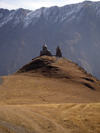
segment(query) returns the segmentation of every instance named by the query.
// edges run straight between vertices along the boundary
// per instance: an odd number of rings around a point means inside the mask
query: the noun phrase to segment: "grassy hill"
[[[100,81],[85,71],[81,67],[74,63],[68,60],[63,57],[61,58],[57,58],[54,56],[51,57],[47,56],[41,56],[43,57],[38,57],[34,59],[30,62],[24,66],[18,71],[12,75],[2,77],[3,81],[2,85],[0,85],[0,132],[6,133],[49,133],[47,132],[56,133],[74,133],[99,133],[100,131]]]

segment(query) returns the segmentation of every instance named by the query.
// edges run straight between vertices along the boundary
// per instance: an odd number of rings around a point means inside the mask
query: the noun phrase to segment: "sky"
[[[46,7],[55,6],[55,5],[60,6],[60,7],[65,5],[79,3],[83,1],[86,1],[84,0],[0,0],[0,8],[9,9],[9,10],[21,8],[32,10],[34,10],[42,7]],[[95,1],[100,1],[100,0],[92,0]]]

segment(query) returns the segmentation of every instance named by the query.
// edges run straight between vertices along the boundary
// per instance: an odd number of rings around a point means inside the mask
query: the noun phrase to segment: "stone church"
[[[47,44],[43,45],[43,49],[44,50],[40,51],[40,56],[45,55],[51,56],[51,54],[50,50],[47,50],[47,45],[45,45]]]
[[[40,56],[46,55],[51,56],[53,55],[51,54],[50,50],[47,49],[47,45],[45,44],[44,46],[43,44],[42,51],[40,51]],[[54,56],[61,57],[62,57],[62,53],[60,48],[59,45],[56,49],[56,55]]]

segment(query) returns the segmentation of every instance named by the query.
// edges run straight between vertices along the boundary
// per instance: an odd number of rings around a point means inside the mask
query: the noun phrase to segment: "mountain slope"
[[[14,10],[9,11],[9,10],[0,9],[0,42],[1,40],[0,47],[0,75],[7,75],[13,73],[19,69],[21,67],[28,62],[34,57],[38,56],[42,46],[45,42],[47,44],[49,49],[51,50],[52,54],[55,54],[55,50],[58,45],[60,45],[64,57],[65,57],[75,62],[76,62],[85,69],[85,70],[98,78],[100,78],[100,72],[99,68],[100,62],[99,58],[100,56],[100,23],[99,25],[100,19],[100,2],[96,2],[86,1],[81,3],[63,6],[64,7],[56,7],[58,6],[47,8],[43,7],[34,11],[26,10],[22,9]]]
[[[27,104],[54,103],[91,103],[100,102],[100,81],[95,78],[91,75],[89,74],[83,69],[77,65],[77,64],[70,61],[65,58],[56,58],[55,56],[49,57],[51,56],[41,56],[34,59],[30,62],[24,66],[22,68],[12,75],[3,77],[3,83],[0,87],[0,99],[1,99],[0,103],[3,104],[7,104],[14,105],[19,104],[17,105]]]
[[[100,81],[95,78],[91,75],[87,73],[80,67],[76,64],[64,58],[57,59],[56,57],[42,56],[36,58],[32,61],[24,66],[18,71],[12,75],[10,76],[4,77],[3,76],[5,89],[3,91],[0,96],[2,100],[1,102],[3,103],[10,104],[28,104],[39,103],[37,104],[44,103],[70,103],[79,103],[100,102],[100,96],[99,98],[100,92]],[[8,90],[9,92],[9,97],[8,94]],[[6,92],[5,94],[5,90],[6,88]]]
[[[34,59],[12,75],[2,77],[3,81],[1,86],[0,84],[0,132],[23,133],[21,132],[28,133],[46,133],[50,132],[55,133],[64,133],[68,132],[81,133],[96,133],[100,132],[100,81],[95,78],[80,67],[75,63],[63,57],[61,58],[57,58],[54,56],[41,56]]]

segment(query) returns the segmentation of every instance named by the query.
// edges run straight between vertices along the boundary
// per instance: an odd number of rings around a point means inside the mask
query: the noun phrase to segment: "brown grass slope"
[[[89,88],[93,90],[97,90],[95,89],[100,88],[99,84],[100,82],[95,78],[91,75],[89,74],[82,68],[75,63],[68,60],[63,57],[62,58],[58,58],[54,56],[50,57],[51,56],[42,56],[35,58],[35,59],[21,68],[18,72],[14,73],[17,74],[22,73],[26,75],[36,76],[40,76],[42,75],[46,77],[53,78],[55,78],[66,79],[67,81],[79,83],[84,85]],[[97,88],[96,86],[97,84]]]
[[[0,133],[99,133],[100,131],[100,105],[99,103],[91,104],[72,104],[68,103],[70,104],[43,104],[25,105],[19,105],[13,106],[14,105],[9,105],[3,106],[5,105],[0,106]]]
[[[100,133],[100,81],[88,73],[76,64],[64,58],[65,57],[59,58],[46,56],[42,56],[34,59],[29,63],[24,66],[18,71],[12,75],[3,77],[3,83],[0,87],[0,133],[50,133],[48,132],[55,133],[94,133]]]

